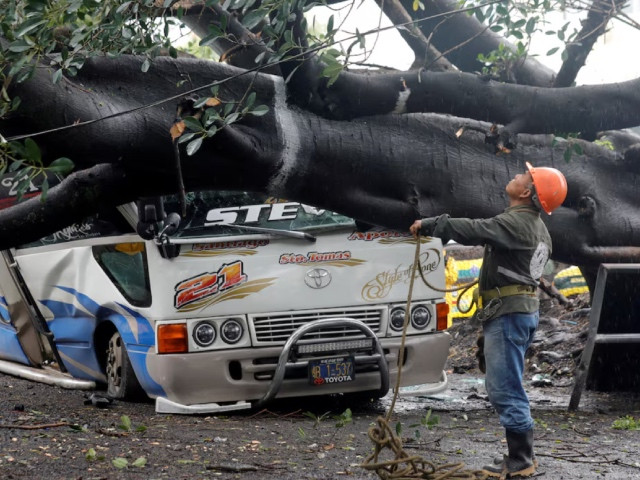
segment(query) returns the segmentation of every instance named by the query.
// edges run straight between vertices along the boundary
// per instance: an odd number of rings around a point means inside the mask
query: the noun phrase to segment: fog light
[[[216,337],[216,333],[215,326],[211,323],[207,321],[197,323],[193,331],[193,338],[197,345],[201,347],[208,347],[215,341]]]
[[[297,347],[297,352],[300,354],[306,354],[327,353],[371,349],[373,344],[373,339],[366,339],[350,340],[344,341],[328,342],[313,344],[302,344]]]
[[[226,343],[230,344],[234,344],[239,341],[243,334],[243,328],[240,322],[232,319],[233,320],[228,320],[223,323],[220,329],[220,333],[222,338]]]
[[[393,330],[398,331],[403,329],[406,312],[405,312],[404,308],[400,307],[396,307],[391,311],[390,316],[390,325]]]
[[[430,323],[432,315],[430,311],[427,306],[421,305],[412,309],[411,318],[412,326],[417,329],[420,330],[424,329]]]

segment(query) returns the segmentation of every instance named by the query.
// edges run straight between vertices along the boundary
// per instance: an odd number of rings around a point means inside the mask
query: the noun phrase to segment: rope
[[[431,284],[426,278],[421,268],[417,268],[418,271],[423,282],[427,287],[439,292],[448,293],[457,291],[462,290],[458,297],[459,299],[462,298],[469,289],[478,284],[478,280],[475,280],[466,284],[460,285],[460,286],[442,289]],[[459,312],[463,314],[470,312],[473,307],[476,303],[475,297],[469,305],[469,307],[465,310],[463,310],[458,307]],[[420,243],[418,239],[416,251],[418,251],[417,255],[419,255]],[[415,273],[415,267],[414,270]]]
[[[404,359],[406,332],[408,327],[410,315],[406,313],[405,317],[400,348],[398,356],[398,372],[392,401],[386,415],[377,418],[377,424],[369,429],[368,435],[374,444],[374,450],[364,461],[360,466],[366,470],[373,471],[383,480],[408,480],[417,479],[440,480],[446,479],[455,480],[485,480],[488,475],[480,471],[463,470],[464,462],[437,465],[417,455],[407,455],[402,446],[402,440],[394,433],[389,424],[397,399],[401,381],[402,367]],[[419,267],[420,245],[420,239],[417,237],[415,254],[405,312],[410,311],[416,269],[422,273]],[[381,460],[380,455],[387,447],[391,450],[394,458],[387,460]]]

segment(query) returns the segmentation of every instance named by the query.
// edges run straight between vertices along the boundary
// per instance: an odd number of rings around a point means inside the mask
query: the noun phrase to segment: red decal
[[[188,304],[201,299],[215,295],[221,291],[226,290],[247,281],[247,277],[243,272],[243,262],[238,260],[229,264],[225,264],[216,272],[208,272],[184,281],[175,286],[176,293],[174,301],[175,308],[178,309]]]

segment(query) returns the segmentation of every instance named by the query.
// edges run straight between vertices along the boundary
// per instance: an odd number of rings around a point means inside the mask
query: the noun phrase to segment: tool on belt
[[[481,323],[493,317],[502,305],[502,298],[509,296],[521,295],[528,296],[535,296],[537,287],[530,285],[505,285],[507,286],[498,287],[478,293],[478,289],[474,293],[474,301],[476,305],[476,311],[474,315],[475,319]]]

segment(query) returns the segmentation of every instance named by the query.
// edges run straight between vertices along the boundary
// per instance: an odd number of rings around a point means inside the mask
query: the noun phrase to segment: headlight
[[[220,329],[220,333],[222,338],[226,343],[233,344],[237,343],[243,335],[243,326],[239,321],[231,319],[224,322]]]
[[[395,307],[397,308],[392,309],[390,315],[390,325],[393,330],[397,331],[402,330],[404,324],[405,316],[405,312],[404,308],[400,307]]]
[[[215,341],[216,337],[216,331],[215,326],[211,323],[207,321],[203,321],[196,324],[193,333],[193,338],[197,345],[203,347],[207,347],[211,345]]]
[[[430,323],[432,315],[429,309],[425,305],[421,305],[412,309],[411,318],[411,322],[413,327],[420,330],[424,329]]]

